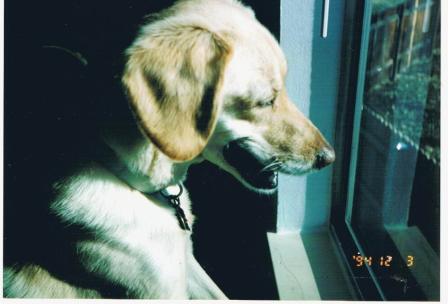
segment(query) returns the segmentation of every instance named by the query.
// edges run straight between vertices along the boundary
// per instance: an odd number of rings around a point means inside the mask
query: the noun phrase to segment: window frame
[[[334,166],[333,177],[333,192],[338,194],[332,197],[330,224],[330,232],[337,245],[344,264],[350,275],[349,277],[356,293],[357,299],[368,300],[383,300],[384,298],[373,281],[364,279],[371,276],[371,270],[365,267],[353,268],[349,259],[352,254],[359,251],[360,245],[353,236],[354,233],[349,224],[350,213],[347,211],[352,209],[353,203],[353,192],[354,188],[361,118],[361,105],[364,87],[364,79],[367,61],[367,52],[361,50],[366,50],[369,42],[370,17],[372,8],[370,0],[363,0],[354,2],[347,2],[344,19],[344,43],[346,47],[340,59],[349,58],[347,63],[341,67],[341,73],[339,97],[340,102],[338,106],[335,131],[337,135],[334,146],[338,160]],[[347,102],[354,99],[353,103]],[[349,84],[355,83],[354,87]]]

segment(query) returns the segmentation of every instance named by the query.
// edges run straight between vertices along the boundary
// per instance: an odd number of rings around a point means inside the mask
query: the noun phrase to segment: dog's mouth
[[[241,138],[230,142],[223,147],[223,154],[224,158],[228,164],[235,168],[241,177],[251,186],[257,189],[266,190],[274,190],[277,186],[278,181],[276,169],[278,169],[277,164],[271,159],[266,160],[253,151],[253,147],[250,147],[250,142],[245,138]]]

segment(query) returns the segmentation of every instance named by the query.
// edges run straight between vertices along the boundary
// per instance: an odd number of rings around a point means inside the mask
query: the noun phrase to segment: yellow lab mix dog
[[[223,293],[209,277],[193,256],[190,236],[194,218],[191,213],[188,195],[181,186],[190,165],[206,159],[230,173],[249,189],[266,194],[274,193],[277,185],[277,172],[298,175],[323,167],[334,161],[334,152],[317,129],[289,100],[285,89],[286,61],[275,39],[255,18],[253,11],[234,0],[184,0],[162,12],[141,28],[139,35],[126,52],[126,65],[121,79],[135,119],[135,129],[112,128],[104,131],[104,143],[114,156],[107,161],[98,161],[61,180],[54,186],[58,195],[49,204],[50,211],[68,226],[77,226],[88,232],[74,242],[73,256],[87,277],[93,277],[95,284],[80,284],[36,263],[4,268],[4,292],[6,297],[67,298],[106,297],[105,287],[120,289],[122,297],[162,299],[227,299]]]

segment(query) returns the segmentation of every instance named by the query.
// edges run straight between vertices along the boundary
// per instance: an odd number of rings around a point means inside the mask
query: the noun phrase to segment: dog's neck
[[[114,153],[118,161],[122,163],[121,165],[126,167],[128,174],[134,175],[126,181],[130,186],[147,193],[153,193],[165,188],[170,185],[177,184],[185,180],[188,168],[191,164],[200,161],[199,159],[188,162],[174,162],[165,155],[142,134],[136,127],[130,128],[128,126],[124,128],[118,127],[107,128],[108,130],[102,132],[104,142]],[[139,187],[134,187],[130,181],[135,177],[138,177],[138,181]]]

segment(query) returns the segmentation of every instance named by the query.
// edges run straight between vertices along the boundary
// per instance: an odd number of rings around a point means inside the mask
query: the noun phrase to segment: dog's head
[[[181,2],[159,15],[149,24],[143,28],[138,38],[127,52],[128,57],[123,82],[141,129],[162,152],[175,161],[183,162],[202,156],[232,174],[246,186],[256,191],[268,193],[275,189],[277,183],[275,171],[291,174],[301,174],[324,167],[334,161],[334,152],[314,125],[290,101],[285,90],[286,62],[278,44],[272,36],[255,18],[251,10],[232,0],[188,0]]]

